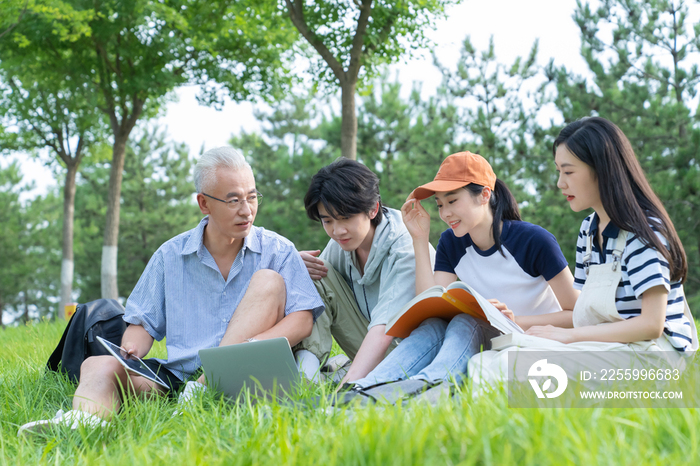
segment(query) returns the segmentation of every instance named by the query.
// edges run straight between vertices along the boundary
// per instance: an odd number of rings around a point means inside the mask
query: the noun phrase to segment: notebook
[[[300,375],[287,339],[282,337],[268,340],[257,341],[199,350],[199,354],[207,381],[209,387],[222,393],[234,400],[238,398],[244,388],[248,388],[252,394],[256,396],[280,398],[286,397],[293,390],[300,379]]]

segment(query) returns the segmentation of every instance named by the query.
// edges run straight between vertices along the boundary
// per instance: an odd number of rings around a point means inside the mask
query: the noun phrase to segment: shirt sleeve
[[[659,285],[664,286],[668,293],[671,289],[670,284],[670,268],[668,263],[661,253],[648,245],[642,241],[636,236],[628,239],[623,258],[630,284],[634,291],[635,296],[638,300],[646,290]],[[657,235],[665,246],[668,242],[658,233]]]
[[[285,282],[286,294],[285,316],[293,312],[307,310],[312,312],[314,320],[324,312],[325,307],[299,254],[294,245],[282,243],[280,251],[275,259],[273,269],[278,272]]]
[[[128,323],[141,326],[155,339],[159,341],[165,337],[166,327],[165,294],[164,267],[162,250],[160,248],[151,258],[128,299],[125,308],[124,321]]]
[[[524,222],[510,222],[507,237],[504,238],[503,245],[513,256],[523,271],[533,277],[542,277],[548,281],[555,277],[565,269],[568,264],[554,235],[540,226]]]
[[[436,250],[434,271],[441,271],[456,274],[455,267],[457,262],[453,264],[450,258],[453,257],[461,258],[463,254],[456,255],[455,247],[456,247],[454,234],[449,229],[441,234]]]
[[[535,233],[532,238],[530,250],[534,260],[533,261],[535,276],[540,275],[547,281],[551,280],[565,269],[568,264],[554,235],[545,229],[539,226],[533,230]]]
[[[382,266],[380,278],[381,282],[380,292],[376,306],[372,309],[370,322],[368,326],[368,330],[377,325],[384,325],[408,302],[415,296],[415,257],[411,244],[408,251],[406,247],[391,253]]]

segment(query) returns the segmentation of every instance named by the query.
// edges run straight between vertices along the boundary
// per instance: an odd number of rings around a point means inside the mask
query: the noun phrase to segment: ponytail
[[[502,221],[507,220],[520,221],[521,219],[518,205],[513,195],[503,180],[497,179],[495,184],[495,188],[492,192],[489,203],[493,216],[492,233],[497,249],[504,255],[501,245],[501,225]],[[474,196],[480,195],[484,188],[484,186],[472,183],[464,187],[467,190]]]

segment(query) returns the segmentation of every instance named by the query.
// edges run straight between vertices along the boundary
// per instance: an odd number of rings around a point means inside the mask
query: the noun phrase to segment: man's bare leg
[[[247,339],[254,337],[271,328],[283,319],[286,301],[286,287],[283,279],[277,272],[267,269],[262,269],[254,273],[247,290],[229,322],[227,329],[219,345],[224,346],[242,343]],[[205,384],[205,376],[203,373],[198,379],[199,383]]]
[[[277,272],[267,269],[262,269],[254,273],[249,286],[241,301],[236,309],[219,346],[224,346],[241,343],[271,328],[283,319],[286,301],[286,287],[283,279]]]
[[[80,382],[76,390],[73,400],[73,409],[96,415],[105,420],[110,420],[119,409],[121,405],[121,388],[135,394],[160,393],[161,389],[152,382],[142,377],[133,375],[129,376],[123,366],[113,356],[94,356],[85,360],[81,366]]]

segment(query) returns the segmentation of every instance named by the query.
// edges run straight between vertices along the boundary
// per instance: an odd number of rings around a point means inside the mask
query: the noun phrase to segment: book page
[[[447,292],[456,298],[464,302],[476,300],[480,306],[486,318],[491,325],[505,334],[516,333],[524,333],[521,327],[507,317],[486,299],[464,282],[454,282],[447,287]]]

